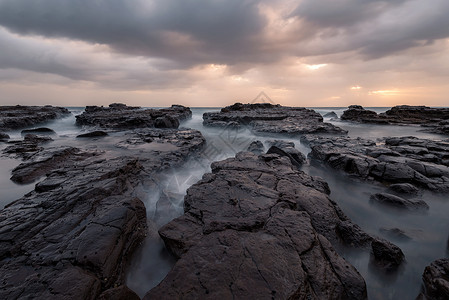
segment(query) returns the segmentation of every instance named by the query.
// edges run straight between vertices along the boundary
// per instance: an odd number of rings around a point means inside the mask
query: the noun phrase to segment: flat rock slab
[[[314,111],[309,109],[296,107],[284,107],[279,105],[265,104],[246,104],[236,103],[236,104],[223,108],[220,112],[203,114],[203,124],[207,126],[232,127],[237,128],[243,126],[249,126],[255,134],[271,133],[295,135],[311,133],[324,134],[346,134],[346,131],[329,123],[324,123],[321,115]]]
[[[76,124],[80,125],[97,126],[103,128],[125,129],[140,128],[178,128],[181,121],[191,117],[192,113],[189,108],[179,105],[173,105],[169,108],[161,109],[142,109],[139,107],[132,107],[121,104],[112,104],[107,107],[87,106],[84,112],[80,115],[76,116]]]
[[[17,129],[35,125],[66,116],[70,114],[70,113],[67,109],[62,107],[44,106],[24,106],[18,105],[16,106],[0,106],[0,130],[6,130]]]
[[[206,299],[287,299],[291,298],[306,299],[366,299],[366,289],[364,280],[354,267],[337,254],[332,246],[341,242],[357,247],[363,247],[375,240],[350,221],[328,196],[329,188],[323,180],[298,171],[288,158],[273,154],[256,155],[250,152],[240,152],[233,158],[211,164],[212,173],[203,175],[203,179],[188,189],[185,199],[185,214],[162,227],[159,232],[167,247],[179,260],[167,276],[159,285],[148,292],[144,299],[179,298]]]
[[[35,185],[35,190],[6,206],[0,213],[0,271],[2,277],[0,299],[32,298],[47,299],[115,299],[119,295],[133,299],[137,296],[124,286],[126,267],[133,252],[147,234],[146,210],[139,196],[147,180],[157,178],[158,171],[178,166],[206,142],[199,131],[185,129],[141,129],[124,136],[120,147],[130,150],[121,155],[107,151],[91,151],[70,147],[50,148],[37,152],[12,171],[15,182],[35,182],[45,177]],[[161,150],[133,148],[154,143],[166,148]]]
[[[343,114],[341,117],[342,120],[354,121],[364,123],[389,124],[415,124],[424,126],[426,131],[442,134],[449,134],[449,108],[433,108],[425,106],[411,106],[403,105],[394,107],[384,113],[378,114],[376,112],[364,109],[362,106],[356,105],[351,105]]]
[[[449,169],[448,165],[449,149],[449,142],[439,142],[411,137],[389,138],[385,139],[385,144],[377,143],[373,141],[359,138],[339,137],[325,137],[308,135],[301,138],[302,142],[309,145],[312,150],[308,158],[322,162],[336,170],[340,170],[354,177],[364,180],[375,180],[385,184],[412,184],[417,187],[443,193],[449,191]]]

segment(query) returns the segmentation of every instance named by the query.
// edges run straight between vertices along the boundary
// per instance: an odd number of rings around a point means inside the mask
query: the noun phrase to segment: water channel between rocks
[[[341,247],[337,250],[361,273],[367,283],[369,299],[415,299],[421,288],[421,276],[425,266],[436,259],[449,256],[447,247],[449,223],[447,216],[449,209],[449,202],[446,195],[424,194],[422,198],[431,208],[424,213],[404,212],[374,205],[369,201],[370,195],[380,191],[381,187],[374,184],[357,182],[322,166],[306,164],[302,169],[306,173],[324,178],[331,188],[331,197],[350,218],[367,232],[385,238],[398,245],[403,251],[406,257],[406,263],[393,273],[383,273],[371,263],[369,253],[351,250]],[[207,144],[198,157],[190,159],[181,168],[165,170],[161,177],[160,184],[144,199],[151,232],[143,245],[134,256],[127,278],[127,285],[141,297],[149,290],[160,282],[176,262],[165,249],[163,243],[157,234],[157,229],[183,213],[183,199],[187,189],[209,171],[211,162],[234,156],[238,152],[246,149],[251,142],[257,140],[264,142],[275,139],[281,139],[294,142],[297,149],[306,154],[311,150],[300,143],[299,138],[276,136],[256,136],[246,129],[237,130],[233,129],[204,127],[202,123],[202,114],[215,109],[192,108],[192,118],[184,122],[180,126],[200,130],[206,139]],[[366,125],[326,120],[349,131],[349,136],[376,139],[388,136],[412,136],[431,139],[442,139],[440,135],[419,132],[419,127],[401,126]],[[73,138],[82,132],[82,128],[75,126],[75,115],[82,112],[84,108],[70,108],[72,116],[51,122],[44,125],[57,131],[51,146],[65,145],[102,149],[100,144]],[[9,180],[11,170],[21,162],[16,159],[0,157],[0,208],[33,189],[35,184],[17,185]],[[399,238],[387,234],[383,228],[401,228],[411,239]],[[344,108],[318,108],[317,111],[322,114],[333,111],[340,115]],[[158,207],[157,203],[161,196],[167,197],[166,205]],[[20,131],[10,133],[12,139],[20,138]],[[105,139],[105,144],[110,139],[115,139],[113,134]],[[378,113],[387,109],[375,108]]]

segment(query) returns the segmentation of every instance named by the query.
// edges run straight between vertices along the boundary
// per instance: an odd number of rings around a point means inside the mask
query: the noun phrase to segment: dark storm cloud
[[[258,1],[250,0],[220,0],[210,1],[194,0],[134,1],[112,0],[38,0],[34,1],[22,0],[0,0],[0,24],[15,32],[23,34],[35,34],[53,37],[64,37],[109,45],[114,49],[128,54],[168,58],[186,66],[199,63],[215,62],[220,63],[230,63],[241,60],[251,59],[253,44],[264,28],[265,18],[259,14],[257,6]]]

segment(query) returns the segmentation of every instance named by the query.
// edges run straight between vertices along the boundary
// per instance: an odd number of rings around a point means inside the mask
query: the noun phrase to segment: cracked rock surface
[[[253,133],[259,134],[266,133],[301,134],[313,133],[320,134],[346,134],[346,131],[329,123],[324,123],[321,115],[313,110],[299,107],[286,107],[266,103],[260,104],[246,104],[236,103],[228,107],[222,108],[220,112],[209,112],[203,114],[203,125],[208,126],[233,127],[249,126]]]
[[[322,179],[310,176],[296,169],[288,157],[271,154],[256,155],[250,152],[240,152],[233,158],[211,164],[212,172],[204,175],[203,179],[188,189],[185,199],[185,214],[162,227],[159,232],[167,247],[179,260],[163,281],[147,293],[144,299],[175,298],[209,299],[226,298],[267,299],[366,299],[366,288],[364,280],[354,267],[337,254],[333,247],[341,242],[354,247],[369,247],[373,241],[389,246],[385,241],[371,237],[350,221],[329,197],[329,188]],[[382,259],[386,259],[385,255],[390,255],[388,248]]]

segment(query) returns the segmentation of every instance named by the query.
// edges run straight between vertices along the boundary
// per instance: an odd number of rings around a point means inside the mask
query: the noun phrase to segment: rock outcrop
[[[141,109],[138,107],[132,107],[121,104],[112,104],[107,107],[87,106],[84,112],[80,115],[76,116],[76,125],[84,125],[97,126],[103,128],[128,129],[135,128],[150,128],[154,127],[159,128],[178,128],[179,122],[188,118],[193,114],[189,108],[179,105],[173,105],[169,108],[159,109]]]
[[[37,151],[14,170],[12,178],[15,182],[30,183],[45,178],[35,184],[35,189],[22,198],[11,203],[0,211],[0,271],[2,275],[1,299],[33,298],[48,299],[116,299],[120,295],[133,299],[138,297],[125,286],[125,271],[132,253],[147,234],[146,211],[141,200],[142,192],[148,186],[147,181],[156,178],[159,171],[178,166],[191,154],[201,148],[205,141],[200,132],[194,130],[156,129],[142,129],[127,133],[122,141],[108,147],[108,151],[83,150],[71,147],[52,147]]]
[[[160,284],[147,293],[144,299],[173,298],[191,298],[212,299],[223,298],[272,299],[363,299],[367,298],[364,280],[354,268],[336,253],[333,246],[342,242],[353,247],[369,247],[374,240],[387,247],[386,241],[371,237],[350,221],[328,196],[330,192],[326,183],[320,178],[307,175],[296,168],[288,157],[272,154],[256,155],[250,152],[240,152],[233,158],[211,164],[212,172],[204,175],[203,179],[188,189],[184,204],[185,214],[162,227],[159,232],[169,250],[179,259],[174,267]]]
[[[310,109],[295,107],[286,107],[266,103],[256,104],[246,104],[236,103],[232,105],[224,108],[220,112],[208,113],[203,113],[203,124],[207,126],[234,127],[249,126],[255,134],[263,134],[272,133],[296,135],[311,133],[322,134],[336,134],[340,135],[348,133],[346,131],[329,123],[324,123],[321,115]]]
[[[365,123],[390,124],[415,124],[422,125],[426,131],[442,134],[449,134],[449,108],[432,108],[425,106],[411,106],[403,105],[394,107],[384,113],[378,114],[373,111],[366,110],[362,107],[358,105],[351,105],[343,114],[340,119]]]
[[[15,106],[0,106],[0,130],[6,130],[17,129],[35,125],[66,116],[70,114],[70,113],[66,108],[49,106],[24,106],[19,105]]]
[[[340,170],[354,177],[364,180],[375,180],[385,184],[409,183],[417,187],[443,193],[449,191],[449,169],[448,165],[449,149],[449,142],[439,142],[412,137],[386,138],[383,145],[373,141],[359,138],[337,137],[323,137],[310,135],[302,137],[301,141],[309,145],[312,150],[308,157],[314,160],[318,160],[335,169]]]
[[[430,300],[438,300],[449,299],[449,261],[448,257],[443,259],[440,259],[433,262],[428,266],[425,269],[423,274],[424,290],[418,297],[417,299]]]

